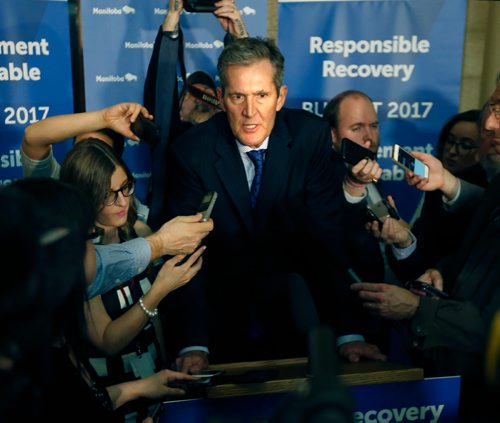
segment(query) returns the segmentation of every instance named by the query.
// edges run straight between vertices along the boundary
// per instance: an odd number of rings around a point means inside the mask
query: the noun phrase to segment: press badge
[[[133,372],[136,377],[141,379],[150,376],[155,373],[155,365],[151,355],[148,351],[140,355],[137,355],[130,360],[130,365]]]

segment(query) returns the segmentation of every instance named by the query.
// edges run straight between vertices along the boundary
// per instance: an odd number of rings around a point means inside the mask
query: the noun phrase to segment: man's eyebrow
[[[350,127],[359,126],[372,125],[377,124],[378,126],[379,122],[377,119],[377,121],[369,122],[366,123],[361,121],[357,122],[354,123],[350,125]]]

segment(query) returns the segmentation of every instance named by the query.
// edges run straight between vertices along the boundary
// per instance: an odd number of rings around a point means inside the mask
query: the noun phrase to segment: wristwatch
[[[179,35],[179,31],[180,30],[176,29],[172,31],[164,31],[164,34],[171,39],[174,40],[178,39]]]

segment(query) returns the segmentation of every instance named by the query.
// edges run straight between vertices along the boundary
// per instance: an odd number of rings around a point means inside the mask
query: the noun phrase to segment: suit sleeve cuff
[[[187,347],[180,350],[179,352],[179,356],[181,356],[189,352],[194,351],[201,351],[206,353],[209,354],[209,351],[207,347],[199,346],[190,346],[192,347]]]
[[[336,339],[336,344],[337,348],[344,344],[351,342],[365,342],[365,338],[361,335],[353,334],[352,335],[348,335],[340,336]]]

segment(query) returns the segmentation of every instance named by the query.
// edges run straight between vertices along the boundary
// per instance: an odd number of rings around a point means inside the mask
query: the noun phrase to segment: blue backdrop
[[[22,172],[19,151],[24,129],[27,125],[48,116],[73,112],[73,101],[69,39],[69,24],[67,2],[32,0],[2,0],[2,7],[0,15],[0,107],[1,113],[0,136],[0,184],[5,184],[22,177]],[[65,144],[55,147],[55,156],[61,159],[70,146]]]
[[[380,162],[384,169],[385,191],[394,195],[404,218],[409,218],[420,198],[420,193],[402,181],[403,173],[389,160],[390,146],[395,143],[433,153],[438,132],[445,120],[458,111],[466,0],[420,0],[302,1],[280,0],[278,43],[286,58],[286,82],[289,87],[287,106],[303,108],[321,115],[326,102],[338,92],[352,88],[364,91],[376,101],[381,125]],[[44,117],[73,111],[68,12],[67,1],[29,0],[4,0],[0,19],[0,99],[2,116],[0,130],[0,183],[7,183],[22,176],[19,159],[19,148],[24,128],[29,124]],[[81,2],[81,30],[83,49],[86,109],[95,110],[122,101],[141,101],[144,79],[156,33],[166,13],[167,1],[147,0],[95,0]],[[216,59],[222,47],[224,32],[211,13],[184,13],[180,21],[185,33],[186,66],[188,73],[201,68],[214,75]],[[150,174],[149,149],[143,145],[127,143],[125,157],[138,181],[138,193],[143,201]],[[238,0],[249,34],[263,36],[267,33],[267,0]],[[57,145],[55,153],[60,160],[70,147],[70,142]]]
[[[337,93],[349,89],[361,90],[369,95],[377,106],[380,123],[381,146],[378,157],[383,171],[384,191],[393,195],[403,217],[409,220],[422,195],[403,180],[403,171],[390,161],[391,146],[395,143],[433,154],[437,137],[441,127],[450,116],[458,112],[466,5],[466,0],[332,0],[316,1],[279,0],[279,45],[286,59],[286,82],[289,88],[287,106],[307,109],[321,116],[326,103]]]

